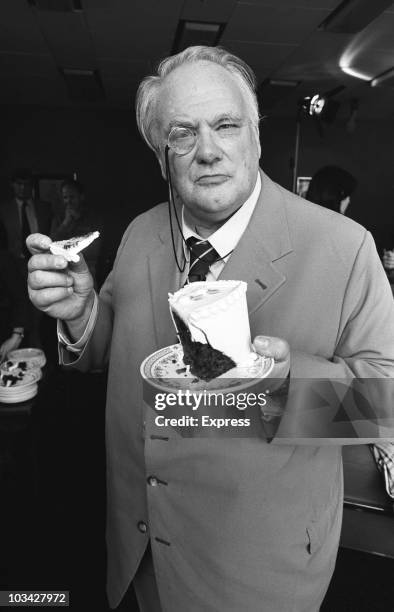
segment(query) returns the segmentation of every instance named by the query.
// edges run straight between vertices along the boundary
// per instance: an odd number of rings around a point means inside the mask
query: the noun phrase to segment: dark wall
[[[153,153],[145,146],[136,130],[133,111],[91,111],[42,109],[33,107],[3,107],[0,116],[0,151],[2,162],[0,173],[0,189],[2,197],[6,191],[7,177],[14,167],[30,167],[37,173],[57,173],[64,174],[76,172],[86,188],[91,206],[104,213],[108,219],[107,231],[112,234],[115,242],[131,219],[154,204],[166,198],[166,188]],[[353,173],[360,182],[353,199],[354,216],[373,231],[380,245],[390,239],[385,236],[388,226],[394,234],[392,207],[394,203],[394,179],[393,164],[394,122],[360,122],[353,133],[348,133],[344,124],[339,123],[326,127],[322,138],[313,122],[304,120],[302,125],[299,167],[298,175],[310,175],[325,164],[338,164]],[[262,123],[262,166],[272,178],[287,188],[291,188],[291,159],[294,155],[295,119],[272,119],[268,118]]]
[[[12,108],[2,106],[0,115],[1,197],[7,192],[9,175],[15,167],[28,167],[38,174],[72,174],[76,172],[80,181],[84,184],[90,206],[104,214],[108,223],[107,227],[118,232],[123,231],[131,219],[144,210],[166,197],[166,188],[153,153],[145,146],[136,130],[133,112],[58,110],[19,106]]]
[[[394,122],[372,121],[359,122],[352,134],[348,132],[344,123],[339,122],[323,128],[323,136],[320,135],[314,122],[310,120],[303,120],[301,125],[298,176],[312,176],[320,167],[331,164],[338,165],[351,172],[358,181],[358,186],[352,197],[351,216],[367,227],[374,235],[380,249],[384,246],[394,248]],[[295,120],[287,119],[280,120],[267,118],[263,122],[261,131],[262,151],[262,166],[272,178],[287,188],[291,188],[292,180],[291,160],[294,156],[295,134],[296,129]]]

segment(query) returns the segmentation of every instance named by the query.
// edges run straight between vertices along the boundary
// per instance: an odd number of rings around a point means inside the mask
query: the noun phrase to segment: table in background
[[[341,545],[345,547],[386,556],[394,559],[394,500],[389,497],[385,490],[383,475],[379,472],[369,447],[365,445],[349,446],[343,448],[345,498],[343,522],[341,536]]]
[[[105,476],[104,421],[106,375],[102,374],[91,375],[54,368],[40,381],[38,396],[23,404],[0,404],[0,467],[0,538],[0,588],[46,590],[61,589],[70,591],[70,609],[80,610],[93,609],[103,611],[108,609],[105,593]]]

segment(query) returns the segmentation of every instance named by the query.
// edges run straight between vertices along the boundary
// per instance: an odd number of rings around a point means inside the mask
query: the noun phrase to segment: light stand
[[[302,116],[304,115],[308,117],[321,118],[327,107],[327,98],[318,94],[305,97],[299,101],[296,119],[296,131],[294,151],[294,158],[292,182],[292,189],[293,193],[296,193],[297,185],[297,177],[299,161],[300,140],[301,130],[301,124]]]
[[[301,125],[302,109],[303,108],[299,107],[296,118],[296,131],[294,151],[293,175],[292,180],[292,192],[296,194],[297,184],[297,179],[299,159],[300,137],[301,129]]]

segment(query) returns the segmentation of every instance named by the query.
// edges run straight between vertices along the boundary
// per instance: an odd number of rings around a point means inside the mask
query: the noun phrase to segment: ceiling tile
[[[38,26],[34,13],[25,0],[2,0],[1,5],[0,36],[0,50],[7,51],[44,53],[48,52],[46,45]]]
[[[108,58],[99,58],[99,65],[100,71],[103,77],[118,80],[124,80],[126,83],[131,80],[140,80],[150,72],[150,63],[146,60],[127,60]]]
[[[255,42],[296,44],[302,42],[323,20],[330,13],[325,9],[313,9],[293,8],[289,13],[289,8],[278,3],[272,6],[266,6],[255,4],[238,4],[224,32],[223,43],[228,39]]]
[[[295,49],[296,45],[255,44],[257,43],[234,40],[228,40],[224,45],[226,49],[243,59],[254,71],[259,82],[275,71]]]
[[[339,64],[343,51],[351,37],[333,33],[320,31],[316,31],[308,39],[305,43],[294,49],[293,53],[289,55],[285,63],[280,66],[275,73],[276,78],[303,80],[310,80],[335,76],[342,73]]]
[[[85,22],[84,15],[80,13],[70,13],[48,12],[38,12],[38,22],[50,49],[56,61],[57,65],[72,68],[96,68],[95,53],[90,34]]]
[[[318,9],[324,9],[330,11],[330,12],[338,6],[342,0],[238,0],[238,4],[252,4],[262,6],[278,7],[279,6],[293,9],[300,8],[313,10]]]
[[[200,0],[185,0],[181,16],[182,19],[193,21],[204,21],[220,23],[227,23],[231,16],[236,6],[236,0],[212,0],[208,1]]]
[[[56,76],[56,67],[52,58],[50,55],[42,55],[23,53],[10,53],[0,52],[0,75],[5,76],[17,76],[22,77],[26,75],[35,76],[45,76],[49,78]]]
[[[393,90],[372,88],[366,83],[343,73],[338,64],[344,50],[350,49],[353,66],[378,74],[394,65],[394,5],[355,37],[320,32],[316,28],[338,4],[338,0],[201,0],[83,0],[83,14],[57,14],[55,20],[29,6],[27,0],[2,0],[2,15],[0,27],[0,85],[3,103],[39,104],[45,106],[71,106],[64,82],[57,70],[54,54],[59,62],[75,68],[99,68],[106,92],[106,99],[100,107],[132,109],[136,89],[142,77],[151,71],[154,63],[171,52],[177,26],[180,18],[200,21],[229,21],[220,43],[244,59],[255,71],[259,82],[268,77],[303,81],[297,90],[291,91],[272,112],[293,117],[299,96],[315,90],[327,91],[339,83],[347,86],[340,99],[349,101],[352,96],[360,99],[359,118],[394,119]]]
[[[2,92],[2,104],[31,104],[40,105],[44,107],[53,106],[64,106],[67,102],[67,96],[64,84],[60,76],[56,78],[48,78],[35,75],[25,75],[21,79],[18,75],[12,76],[6,76],[0,75],[0,88]]]
[[[94,0],[85,0],[84,4],[86,11],[86,17],[98,57],[133,59],[149,59],[154,62],[171,52],[176,29],[180,17],[183,0],[173,0],[169,2],[163,2],[159,0],[140,0],[136,2],[131,2],[127,0],[116,0],[106,3],[106,7],[96,6]]]

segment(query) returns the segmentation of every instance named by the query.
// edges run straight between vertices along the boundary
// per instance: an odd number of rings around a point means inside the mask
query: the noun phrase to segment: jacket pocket
[[[306,549],[309,555],[313,555],[319,547],[321,543],[321,539],[318,532],[317,527],[315,523],[311,522],[306,528],[307,542]]]

